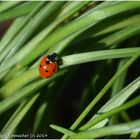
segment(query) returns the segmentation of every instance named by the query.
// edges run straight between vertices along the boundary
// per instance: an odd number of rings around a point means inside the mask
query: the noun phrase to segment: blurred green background
[[[83,138],[87,139],[92,138],[140,138],[140,104],[140,57],[140,1],[35,1],[5,1],[0,3],[0,139],[9,138],[40,138],[44,139],[49,138],[64,138],[68,139],[77,138]],[[40,60],[43,56],[52,54],[57,53],[62,60],[62,62],[57,73],[50,78],[42,79],[39,74],[38,67]]]

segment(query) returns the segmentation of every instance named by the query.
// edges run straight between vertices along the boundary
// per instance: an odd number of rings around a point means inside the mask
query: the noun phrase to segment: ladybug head
[[[56,53],[51,54],[53,55],[48,55],[48,58],[50,62],[54,63],[58,63],[58,58]]]

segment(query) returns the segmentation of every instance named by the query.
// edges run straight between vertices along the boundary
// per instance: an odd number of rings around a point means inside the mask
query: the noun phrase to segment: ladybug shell
[[[48,78],[52,76],[57,72],[58,68],[58,64],[56,63],[51,63],[53,62],[47,63],[45,62],[48,60],[49,60],[47,56],[43,57],[40,63],[39,68],[39,72],[41,77],[44,78]]]

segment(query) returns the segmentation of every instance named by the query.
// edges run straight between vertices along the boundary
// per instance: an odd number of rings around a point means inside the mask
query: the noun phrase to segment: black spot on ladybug
[[[52,71],[55,72],[55,69]]]
[[[45,77],[48,78],[49,78],[49,76]]]
[[[40,67],[42,67],[41,64]]]
[[[46,72],[49,72],[47,69]]]
[[[50,64],[50,62],[48,61],[46,61],[46,64]]]

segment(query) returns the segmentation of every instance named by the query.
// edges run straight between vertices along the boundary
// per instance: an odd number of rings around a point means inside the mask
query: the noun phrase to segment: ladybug
[[[57,54],[53,53],[52,55],[48,55],[43,57],[40,63],[39,68],[39,72],[41,77],[44,78],[48,78],[53,76],[57,71],[59,67],[58,63],[58,59]]]

